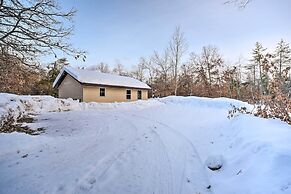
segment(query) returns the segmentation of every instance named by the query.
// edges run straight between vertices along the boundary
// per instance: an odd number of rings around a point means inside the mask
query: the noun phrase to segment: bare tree
[[[237,93],[237,99],[239,99],[240,101],[241,97],[241,89],[243,80],[242,75],[243,61],[242,57],[239,57],[238,61],[235,64],[236,70],[235,74],[235,78],[237,81],[236,87]]]
[[[168,50],[165,50],[163,55],[161,55],[157,52],[154,52],[153,62],[157,65],[155,66],[157,66],[156,71],[164,77],[167,82],[167,77],[169,77],[169,74],[171,67],[170,61],[169,52]]]
[[[208,81],[210,88],[219,74],[219,68],[223,63],[224,62],[220,54],[219,53],[218,48],[217,48],[213,46],[205,46],[202,48],[201,61],[202,65],[204,68],[206,72],[206,76],[208,80]]]
[[[136,65],[138,66],[135,66],[133,71],[131,73],[132,77],[134,77],[135,79],[139,79],[138,80],[143,82],[144,80],[145,82],[145,67],[144,62],[143,60],[139,60],[141,61]]]
[[[97,65],[97,71],[101,72],[102,73],[110,73],[110,69],[108,65],[109,64],[106,64],[102,62],[101,63]]]
[[[156,67],[155,68],[156,73],[155,82],[155,87],[158,88],[159,88],[159,96],[166,96],[170,94],[169,91],[169,86],[170,82],[169,82],[171,66],[170,60],[169,51],[167,48],[161,56],[158,52],[154,52],[154,57],[153,55],[152,60]]]
[[[103,73],[110,73],[110,69],[108,65],[109,64],[103,63],[105,62],[100,62],[100,63],[96,65],[90,66],[86,68],[87,70],[96,71]]]
[[[180,65],[181,61],[181,58],[186,51],[187,50],[187,46],[186,41],[184,37],[184,35],[181,31],[180,27],[176,27],[176,29],[174,33],[170,42],[170,52],[173,65],[174,81],[174,86],[175,84],[174,90],[174,94],[177,95],[178,81],[178,69]]]
[[[122,76],[127,75],[128,75],[128,73],[125,69],[123,65],[119,62],[117,62],[112,71],[114,73]]]
[[[82,57],[85,60],[84,52],[73,48],[72,45],[67,42],[73,30],[72,19],[76,11],[72,9],[66,12],[62,11],[59,5],[53,0],[0,0],[0,51],[2,55],[12,55],[20,59],[24,62],[34,59],[41,55],[53,54],[57,58],[57,52],[61,51],[76,58]]]
[[[148,78],[149,76],[148,83],[148,84],[152,85],[153,80],[155,75],[155,69],[153,63],[153,59],[149,59],[147,60],[146,58],[142,57],[141,56],[140,63],[142,63],[144,68],[148,73]]]

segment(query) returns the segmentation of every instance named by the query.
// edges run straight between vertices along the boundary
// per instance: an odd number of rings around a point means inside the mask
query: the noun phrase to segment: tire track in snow
[[[145,134],[148,133],[149,136],[151,133],[154,134],[156,141],[158,141],[161,146],[159,146],[163,148],[163,150],[161,154],[155,154],[155,157],[158,157],[156,158],[160,159],[163,157],[165,157],[166,158],[162,161],[160,161],[153,163],[152,162],[154,169],[151,171],[157,173],[160,177],[160,180],[161,182],[157,184],[157,188],[154,189],[159,189],[161,185],[164,182],[165,178],[160,176],[161,173],[161,167],[163,166],[164,168],[165,164],[165,163],[163,161],[167,161],[166,166],[169,165],[169,169],[171,170],[167,170],[165,171],[170,172],[170,178],[172,178],[172,174],[171,165],[167,150],[166,151],[166,147],[160,137],[153,129],[145,128],[138,127],[130,120],[126,118],[128,117],[122,116],[117,116],[120,118],[124,120],[128,123],[129,123],[138,130],[139,134],[138,139],[140,138],[142,139]],[[167,182],[168,188],[165,192],[157,192],[160,193],[164,193],[168,194],[172,193],[172,180],[169,181],[171,182]],[[149,150],[144,150],[144,148],[148,145],[143,145],[139,144],[138,146],[139,148],[143,148],[138,154],[144,154]],[[152,158],[149,156],[155,153],[152,152],[156,152],[154,148],[153,150],[150,150],[148,159],[149,158]],[[138,121],[139,125],[141,125],[140,121],[139,123]],[[147,185],[150,187],[153,185]],[[140,191],[138,192],[142,193],[144,192]],[[145,142],[142,143],[145,144]],[[162,165],[161,166],[157,166],[160,165]]]
[[[165,124],[151,119],[136,115],[127,114],[123,115],[114,113],[105,115],[109,118],[114,118],[120,120],[117,122],[111,122],[108,129],[107,125],[98,131],[99,136],[94,141],[90,140],[89,145],[84,147],[90,149],[87,156],[87,153],[84,157],[91,159],[89,164],[85,163],[88,167],[81,175],[75,183],[62,183],[58,188],[56,193],[100,193],[104,194],[109,193],[133,193],[146,194],[150,193],[167,194],[179,194],[198,193],[197,189],[193,189],[187,181],[188,176],[192,181],[196,181],[187,173],[190,169],[188,160],[190,160],[193,152],[187,138],[176,132]],[[100,152],[94,150],[96,140],[100,142],[104,136],[103,131],[109,130],[109,136],[115,130],[119,130],[119,124],[122,130],[121,133],[126,132],[124,144],[119,145],[115,143],[113,146],[116,150],[99,159],[93,155]],[[102,141],[100,149],[102,149]]]
[[[167,148],[160,136],[152,127],[146,127],[146,129],[150,130],[147,132],[151,132],[154,135],[156,139],[159,143],[161,146],[163,153],[164,156],[165,154],[165,159],[161,162],[163,163],[154,163],[155,166],[158,171],[161,168],[157,168],[157,166],[162,164],[162,166],[168,165],[169,170],[168,168],[167,172],[170,174],[169,177],[161,177],[161,180],[164,181],[165,181],[165,178],[167,178],[168,192],[165,193],[169,194],[167,193],[173,193],[173,176],[171,163]],[[143,124],[145,127],[147,123],[143,123]],[[140,120],[139,123],[141,126]],[[154,153],[149,153],[152,154]],[[145,132],[144,130],[143,132]],[[160,157],[159,155],[158,157]]]
[[[165,180],[164,172],[171,172],[171,170],[163,170],[169,167],[163,167],[171,164],[169,158],[167,154],[166,148],[159,136],[155,131],[143,128],[141,129],[137,126],[130,120],[125,117],[121,116],[114,115],[114,117],[122,120],[122,123],[127,123],[128,128],[134,129],[135,133],[133,140],[124,147],[118,150],[118,152],[111,154],[108,158],[104,158],[91,166],[85,173],[78,181],[76,186],[68,193],[78,193],[82,192],[95,193],[107,193],[102,191],[102,186],[103,182],[111,182],[106,178],[109,173],[112,179],[113,169],[117,164],[115,163],[121,162],[126,158],[130,160],[132,158],[136,157],[136,158],[140,155],[146,154],[147,158],[151,158],[151,154],[155,155],[153,158],[158,162],[151,162],[151,167],[150,172],[156,174],[153,176],[160,180],[152,180],[151,177],[152,174],[149,174],[148,183],[142,187],[148,188],[152,187],[154,182],[155,186],[151,189],[158,191],[155,193],[163,193],[170,194],[172,190],[172,181],[166,181],[167,189],[160,186],[165,184]],[[143,134],[148,133],[148,135],[151,135],[150,131],[154,136],[152,141],[156,141],[152,146],[148,146],[148,142],[141,142],[140,139],[144,139]],[[156,151],[153,145],[157,145],[158,141],[160,145],[159,148],[163,147],[162,151]],[[139,147],[139,153],[133,153],[132,149],[135,147]],[[135,166],[139,165],[138,161],[131,161]],[[138,192],[141,193],[147,193],[145,188],[144,192]],[[168,161],[165,166],[164,160]],[[139,176],[144,176],[141,172]],[[172,173],[168,177],[172,178]],[[112,117],[113,115],[107,115]]]
[[[122,157],[122,155],[126,153],[126,151],[130,149],[133,144],[135,143],[138,129],[132,124],[133,123],[128,122],[134,130],[135,132],[135,138],[129,143],[124,147],[119,150],[117,154],[113,154],[113,157],[105,158],[104,158],[100,162],[100,160],[91,167],[81,178],[78,182],[77,185],[72,193],[79,193],[75,191],[77,191],[81,189],[84,193],[84,190],[91,190],[97,182],[97,181],[101,182],[99,181],[104,177],[111,167],[115,164],[118,159]],[[103,167],[102,168],[102,164],[107,164]],[[99,172],[100,169],[104,169],[103,170]],[[106,115],[109,116],[113,116],[111,115]]]
[[[166,128],[166,130],[161,127],[155,127],[156,133],[161,139],[161,141],[163,141],[160,134],[158,133],[163,133],[162,137],[166,138],[165,137],[165,133],[169,135],[169,132],[176,135],[176,141],[179,139],[185,142],[184,146],[186,151],[184,153],[183,157],[184,159],[182,160],[183,164],[182,176],[180,182],[179,189],[179,193],[181,193],[196,192],[195,190],[199,189],[201,193],[207,192],[207,193],[211,192],[210,190],[206,189],[208,185],[210,185],[205,172],[204,172],[202,163],[197,151],[191,141],[188,139],[183,135],[173,128],[164,123],[161,122],[147,117],[134,114],[132,116],[145,119],[145,120],[150,121]],[[185,186],[186,185],[185,182],[184,178],[187,178],[187,182],[192,184],[194,183],[190,181],[196,181],[194,180],[189,180],[194,178],[190,173],[190,175],[186,175],[186,171],[188,174],[189,168],[193,169],[192,170],[192,173],[199,174],[206,180],[202,181],[201,185],[195,184],[195,186],[186,188],[185,192],[184,192]],[[196,165],[200,165],[201,169],[196,168],[196,170],[193,170],[194,168],[190,165],[186,163],[191,161],[191,164],[195,162],[196,159]],[[186,169],[187,166],[187,171]]]

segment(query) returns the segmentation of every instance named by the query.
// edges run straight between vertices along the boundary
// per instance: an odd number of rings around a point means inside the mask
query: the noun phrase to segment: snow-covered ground
[[[33,136],[22,133],[0,134],[0,193],[6,194],[13,193],[26,194],[43,193],[97,193],[104,194],[108,193],[157,194],[201,194],[205,193],[224,194],[282,194],[291,193],[291,126],[277,120],[263,119],[248,115],[240,115],[232,119],[227,119],[228,110],[231,103],[240,106],[252,107],[245,103],[225,98],[215,99],[192,97],[172,97],[127,103],[100,104],[94,103],[81,103],[71,100],[61,100],[46,96],[42,97],[32,96],[19,96],[7,94],[0,94],[0,117],[6,115],[10,112],[15,118],[20,115],[35,114],[35,122],[27,124],[31,128],[45,128],[45,132],[37,136]],[[217,167],[222,166],[219,170],[211,171],[207,166]]]

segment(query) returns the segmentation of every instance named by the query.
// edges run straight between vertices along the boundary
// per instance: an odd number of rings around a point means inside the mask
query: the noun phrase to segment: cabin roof
[[[116,75],[108,73],[101,73],[97,71],[82,69],[78,69],[68,66],[66,66],[62,68],[62,69],[55,80],[53,84],[53,88],[58,88],[64,78],[67,74],[71,75],[72,77],[82,84],[102,85],[105,86],[128,87],[130,88],[151,89],[148,85],[136,79],[129,77]]]

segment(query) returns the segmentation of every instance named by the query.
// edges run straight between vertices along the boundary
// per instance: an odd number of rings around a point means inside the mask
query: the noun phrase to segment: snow
[[[48,96],[19,96],[8,94],[0,94],[1,116],[5,115],[5,111],[10,110],[17,115],[32,113],[37,114],[35,123],[25,124],[33,128],[42,127],[46,129],[41,135],[35,136],[20,133],[0,134],[0,193],[96,193],[108,194],[115,193],[137,193],[146,194],[150,193],[183,194],[196,193],[233,194],[264,194],[271,193],[282,194],[291,193],[291,140],[290,126],[278,120],[257,118],[251,115],[239,115],[232,119],[227,119],[228,110],[231,104],[252,107],[246,103],[225,98],[214,99],[193,97],[171,97],[126,103],[99,104],[95,103],[78,103],[77,101],[56,99]],[[222,168],[217,171],[208,170],[208,164],[223,164]]]
[[[88,70],[84,69],[77,69],[69,66],[65,66],[61,71],[57,77],[53,84],[53,87],[55,87],[59,80],[65,72],[66,72],[77,80],[82,83],[93,84],[103,85],[118,86],[135,88],[146,89],[151,89],[148,85],[136,79],[129,77],[116,75],[108,73],[101,73],[97,71]]]

